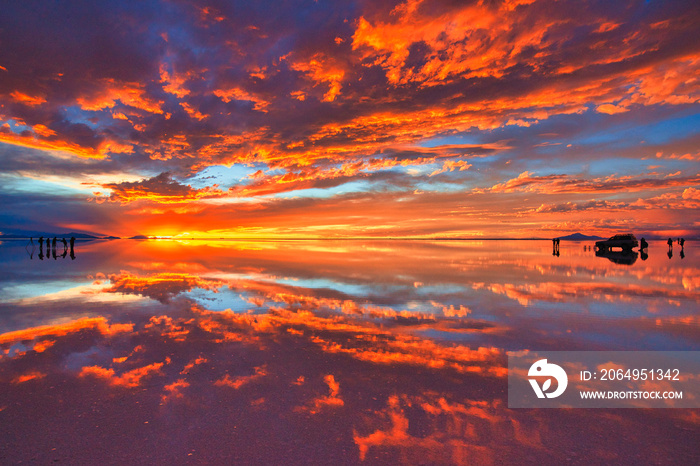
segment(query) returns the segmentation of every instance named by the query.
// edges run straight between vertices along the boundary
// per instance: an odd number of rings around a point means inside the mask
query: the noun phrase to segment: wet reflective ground
[[[667,244],[651,241],[647,257],[596,257],[588,242],[561,242],[559,257],[553,254],[551,241],[424,242],[386,241],[189,242],[119,240],[75,243],[75,257],[43,257],[27,252],[24,240],[0,243],[3,266],[0,275],[0,463],[93,462],[105,458],[114,463],[174,462],[179,463],[369,464],[384,463],[439,464],[608,463],[697,464],[700,459],[700,409],[507,409],[507,350],[700,350],[700,257],[693,242],[669,256]]]

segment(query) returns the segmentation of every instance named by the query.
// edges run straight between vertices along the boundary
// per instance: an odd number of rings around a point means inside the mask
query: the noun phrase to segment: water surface
[[[597,257],[587,242],[562,242],[559,255],[553,255],[551,241],[379,241],[193,242],[120,240],[76,243],[74,256],[40,257],[19,240],[0,243],[3,260],[0,288],[0,462],[93,462],[106,456],[116,462],[366,463],[496,463],[607,462],[698,463],[699,410],[677,409],[593,409],[512,410],[507,408],[507,350],[700,350],[700,259],[690,242],[670,255],[664,242],[651,242],[648,256]]]

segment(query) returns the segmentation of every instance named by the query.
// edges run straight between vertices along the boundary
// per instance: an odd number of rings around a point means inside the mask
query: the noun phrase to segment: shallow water
[[[26,249],[24,240],[0,243],[3,265],[0,280],[0,462],[50,461],[93,462],[106,456],[116,462],[165,461],[271,463],[517,463],[588,462],[697,463],[700,458],[700,413],[690,409],[507,409],[507,350],[700,350],[700,257],[693,242],[667,256],[667,244],[651,241],[648,257],[596,257],[591,242],[563,242],[558,257],[548,241],[372,241],[198,242],[114,240],[76,243],[74,256],[47,257]]]

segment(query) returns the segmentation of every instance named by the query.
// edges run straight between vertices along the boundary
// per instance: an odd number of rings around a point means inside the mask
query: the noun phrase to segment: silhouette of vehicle
[[[621,251],[601,250],[600,249],[596,251],[596,257],[604,257],[613,262],[617,264],[626,265],[633,265],[636,261],[638,257],[638,253],[630,249],[626,249]],[[644,253],[641,259],[646,260]]]
[[[636,238],[633,234],[619,234],[615,235],[607,240],[595,242],[595,246],[597,250],[605,252],[605,251],[609,251],[614,248],[619,248],[623,251],[630,251],[638,246],[638,242]]]

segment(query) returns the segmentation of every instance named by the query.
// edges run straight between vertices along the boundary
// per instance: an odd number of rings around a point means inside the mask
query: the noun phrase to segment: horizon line
[[[560,239],[566,241],[593,241],[598,238],[604,239],[604,237],[574,239],[562,237],[528,237],[524,238],[508,237],[438,237],[434,238],[418,237],[364,237],[360,236],[338,237],[317,237],[313,238],[303,237],[159,237],[155,236],[141,237],[104,237],[95,236],[91,237],[76,237],[76,241],[83,240],[138,240],[142,241],[149,240],[194,241],[348,241],[369,241],[373,240],[390,241],[550,241],[554,239]],[[14,240],[31,239],[35,236],[30,236],[0,235],[0,240]],[[652,240],[663,240],[662,236],[654,235],[647,235]],[[685,241],[697,241],[699,237],[688,237]],[[59,234],[53,236],[63,236]]]

